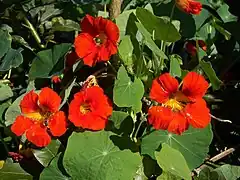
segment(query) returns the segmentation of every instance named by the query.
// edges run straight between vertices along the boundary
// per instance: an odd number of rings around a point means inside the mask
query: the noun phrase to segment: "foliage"
[[[240,39],[238,14],[233,10],[231,3],[220,0],[198,0],[203,5],[200,15],[189,14],[183,11],[175,4],[175,0],[127,0],[121,1],[121,11],[115,19],[112,18],[112,11],[117,11],[116,1],[104,0],[0,0],[0,137],[1,141],[0,178],[4,180],[27,179],[35,179],[46,180],[55,179],[98,180],[158,179],[193,179],[200,180],[229,179],[234,180],[240,178],[239,158],[237,152],[239,145],[239,121],[231,120],[231,125],[229,132],[218,132],[218,126],[228,126],[228,122],[216,122],[223,119],[211,115],[212,123],[203,128],[187,127],[183,134],[170,132],[169,128],[157,128],[149,119],[149,108],[156,106],[167,108],[172,107],[171,112],[175,113],[176,107],[171,105],[170,101],[158,103],[152,98],[151,91],[152,82],[166,72],[182,81],[189,71],[194,71],[203,76],[209,83],[209,87],[204,97],[212,114],[219,111],[225,112],[216,96],[222,95],[239,86],[237,73],[233,75],[231,69],[237,66],[240,58],[239,45]],[[46,97],[44,106],[38,103],[38,108],[35,113],[33,106],[28,117],[37,123],[42,122],[45,129],[50,128],[48,120],[58,112],[63,112],[66,117],[66,131],[59,136],[46,130],[53,140],[45,147],[37,147],[26,134],[22,133],[18,137],[12,127],[19,115],[26,115],[24,108],[21,104],[28,93],[35,91],[38,95],[45,86],[54,90],[61,100],[57,110],[50,113],[45,113],[46,107],[56,98],[50,95]],[[89,43],[87,40],[80,44],[82,49],[78,52],[75,48],[75,39],[81,32],[85,36],[92,35],[96,24],[92,23],[92,29],[84,28],[81,23],[86,14],[96,17],[101,15],[115,23],[119,30],[119,38],[115,55],[108,42],[107,50],[99,50],[101,43],[105,43],[108,36],[100,34],[111,30],[106,24],[102,31],[91,41],[97,45],[90,52],[87,48]],[[91,101],[91,107],[83,103],[72,111],[76,111],[74,118],[85,118],[91,123],[91,118],[104,120],[104,128],[99,129],[100,125],[96,124],[97,129],[91,129],[81,126],[75,127],[71,121],[70,109],[73,99],[77,99],[77,92],[83,91],[96,85],[103,90],[101,96],[104,101],[98,111],[91,117],[84,114],[92,112],[98,101]],[[105,53],[113,54],[110,59],[98,59],[92,68],[84,64],[86,56],[90,56],[94,49],[100,51],[95,56],[107,57]],[[210,158],[232,146],[237,147],[233,154],[222,160],[212,162]],[[221,134],[234,135],[236,142],[227,144],[230,138],[223,140]],[[180,102],[180,111],[193,102],[185,99]],[[178,102],[176,92],[167,97]],[[65,125],[56,122],[55,130]],[[100,98],[100,94],[94,94],[89,99]],[[105,119],[106,111],[112,111],[111,115]],[[206,44],[206,48],[201,45],[198,40],[202,40]],[[110,109],[104,109],[104,104],[109,103]],[[87,49],[87,54],[82,57],[82,52]],[[81,112],[84,116],[77,116],[77,111]],[[17,129],[24,129],[25,123]],[[232,103],[230,109],[237,106]],[[232,96],[230,92],[225,99]],[[192,43],[189,50],[187,44]],[[162,121],[163,116],[157,120]],[[199,115],[200,121],[203,116]],[[160,84],[164,86],[163,80]]]

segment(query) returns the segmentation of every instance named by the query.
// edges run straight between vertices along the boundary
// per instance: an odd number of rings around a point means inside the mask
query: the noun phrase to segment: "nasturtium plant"
[[[185,180],[211,180],[217,179],[236,180],[240,178],[239,153],[239,103],[240,99],[238,66],[240,57],[239,44],[239,11],[237,2],[218,0],[72,0],[1,0],[0,5],[0,156],[0,180],[32,179],[39,180],[59,179],[64,180]]]

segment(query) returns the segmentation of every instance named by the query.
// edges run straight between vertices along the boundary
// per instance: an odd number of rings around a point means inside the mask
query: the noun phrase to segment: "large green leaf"
[[[12,68],[16,68],[17,67],[21,64],[22,64],[23,60],[23,57],[21,53],[24,50],[21,48],[17,49],[17,50],[11,48],[9,49],[8,50],[6,54],[2,60],[0,67],[0,71],[6,71]]]
[[[3,168],[0,169],[0,179],[3,180],[29,180],[33,179],[31,175],[24,171],[21,167],[19,163],[6,162],[3,167]]]
[[[5,122],[3,121],[5,121],[4,114],[11,104],[11,99],[6,101],[5,101],[0,104],[0,127],[4,127],[5,126]]]
[[[222,83],[222,81],[218,79],[214,70],[212,67],[211,63],[210,62],[200,61],[200,65],[204,72],[208,77],[212,85],[213,89],[213,90],[217,90],[221,88],[220,87]]]
[[[61,154],[58,154],[51,162],[49,166],[44,169],[40,175],[40,180],[70,180],[70,178],[64,175],[61,168],[63,168],[59,165],[62,165],[61,158]]]
[[[170,42],[174,42],[180,39],[181,37],[179,33],[173,24],[168,21],[166,21],[166,19],[159,18],[151,13],[149,10],[142,8],[138,7],[136,10],[136,15],[137,17],[150,34],[153,34],[154,32],[154,38],[156,39],[165,41]]]
[[[63,44],[53,46],[53,49],[49,49],[41,51],[37,53],[37,57],[35,58],[34,59],[30,69],[29,75],[30,79],[42,78],[46,78],[50,76],[53,69],[56,64],[61,63],[63,68],[64,66],[64,55],[67,53],[71,46],[71,44],[67,43],[61,43]]]
[[[0,101],[3,101],[13,96],[13,93],[11,89],[8,85],[1,83],[0,84]]]
[[[161,175],[157,177],[157,180],[182,180],[182,178],[178,176],[176,176],[169,172],[165,172],[163,171]]]
[[[155,152],[155,155],[158,163],[163,170],[177,176],[181,177],[186,180],[191,180],[191,172],[183,156],[179,151],[172,148],[167,144],[165,143],[163,143],[160,152]]]
[[[140,31],[144,38],[144,42],[150,50],[158,56],[162,58],[167,59],[167,57],[164,52],[160,49],[158,47],[153,40],[150,33],[147,31],[141,23],[136,22],[136,26],[137,26],[139,31]]]
[[[122,40],[122,37],[124,37],[126,30],[127,25],[129,17],[130,14],[135,12],[135,10],[129,10],[125,11],[119,15],[116,19],[116,23],[120,31],[120,37]]]
[[[123,63],[126,67],[128,71],[132,74],[133,74],[133,56],[132,58],[134,48],[132,43],[131,40],[130,36],[124,36],[122,39],[122,40],[118,48],[118,50],[120,57],[121,58]]]
[[[176,135],[163,130],[155,131],[150,134],[146,136],[142,139],[141,149],[141,153],[144,154],[148,155],[155,159],[154,153],[161,143],[166,143],[171,147],[175,149],[180,151],[185,158],[187,162],[188,166],[191,170],[197,167],[203,162],[206,157],[209,150],[209,146],[212,140],[212,134],[211,127],[209,124],[209,126],[203,129],[196,129],[191,127],[181,135]]]
[[[228,164],[225,164],[213,170],[208,167],[206,167],[202,170],[201,171],[198,177],[194,178],[197,180],[236,180],[240,178],[240,166],[236,166]]]
[[[109,121],[110,120],[114,123],[114,127],[118,129],[121,127],[121,123],[130,115],[128,113],[120,111],[113,111],[111,117],[109,117]]]
[[[141,158],[139,154],[133,153],[129,150],[121,150],[110,140],[110,136],[114,133],[103,131],[98,132],[94,132],[74,133],[70,136],[66,150],[64,156],[63,163],[67,173],[71,176],[73,180],[113,180],[118,179],[127,180],[133,179],[138,169],[141,164]]]
[[[7,52],[9,48],[10,50],[12,39],[9,33],[7,33],[9,32],[1,29],[0,30],[0,40],[1,38],[0,43],[0,58],[2,58]]]
[[[142,81],[138,78],[135,77],[133,82],[130,78],[124,66],[121,66],[118,71],[117,80],[116,78],[113,90],[113,99],[115,104],[119,107],[134,107],[132,108],[136,110],[136,112],[140,111],[141,107],[141,98],[143,97],[144,91],[144,87]]]
[[[47,167],[51,161],[56,155],[61,144],[62,143],[58,140],[52,140],[50,144],[46,147],[41,149],[33,149],[33,153],[36,159],[45,167]]]

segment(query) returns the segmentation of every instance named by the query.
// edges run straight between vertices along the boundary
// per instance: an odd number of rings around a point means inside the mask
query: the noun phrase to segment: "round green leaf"
[[[164,171],[169,172],[174,175],[181,177],[186,180],[191,180],[191,172],[186,162],[186,161],[181,153],[173,148],[171,148],[168,144],[164,143],[163,142],[160,152],[155,151],[155,155],[158,163],[163,170]]]
[[[4,101],[4,100],[8,99],[13,96],[13,93],[11,89],[8,85],[1,83],[0,84],[0,101]]]
[[[131,179],[135,176],[138,169],[141,164],[141,157],[137,153],[133,153],[129,150],[121,150],[110,140],[110,136],[114,133],[103,131],[98,132],[94,132],[74,133],[69,137],[67,148],[64,155],[63,163],[67,173],[71,176],[73,180],[104,180]]]
[[[124,66],[121,66],[119,69],[118,73],[117,78],[115,81],[114,87],[113,90],[113,99],[115,104],[119,107],[132,107],[137,110],[136,111],[136,112],[140,111],[141,107],[141,105],[140,103],[144,93],[144,87],[142,81],[138,78],[135,77],[133,83],[131,80]]]
[[[24,49],[20,48],[16,50],[11,48],[9,49],[8,49],[7,53],[2,60],[0,67],[0,71],[6,71],[12,68],[16,68],[17,67],[21,64],[22,64],[23,60],[23,57],[21,53],[23,50]]]
[[[185,158],[188,165],[188,166],[191,170],[199,166],[203,162],[206,157],[209,150],[209,146],[212,140],[212,134],[211,127],[209,124],[209,126],[203,129],[196,129],[191,127],[181,135],[176,135],[163,130],[155,131],[150,134],[146,136],[142,139],[141,149],[141,153],[144,154],[148,155],[155,159],[154,153],[161,143],[165,143],[169,145],[171,147],[181,152],[184,157]]]
[[[33,153],[36,159],[45,167],[47,167],[51,161],[56,155],[61,144],[62,143],[58,140],[52,140],[50,144],[46,147],[41,149],[33,149]]]
[[[7,31],[0,29],[0,40],[1,38],[0,45],[0,58],[1,58],[6,54],[8,50],[11,46],[11,43],[12,39],[9,33],[7,32],[9,31]]]
[[[19,163],[6,162],[0,170],[0,179],[3,180],[29,180],[33,179],[31,175],[24,171],[21,167]]]
[[[61,43],[63,44],[56,45],[51,49],[44,50],[37,53],[37,57],[35,58],[34,59],[30,69],[29,74],[30,79],[42,78],[46,78],[50,76],[51,73],[53,73],[53,70],[57,64],[60,64],[62,66],[62,70],[64,66],[64,55],[67,53],[71,46],[71,44],[67,43]]]

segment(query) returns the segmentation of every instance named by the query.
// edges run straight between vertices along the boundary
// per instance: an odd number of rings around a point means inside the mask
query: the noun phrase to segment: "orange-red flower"
[[[195,56],[197,52],[196,43],[196,41],[192,40],[191,41],[187,41],[187,43],[185,45],[186,51],[193,56]],[[202,50],[206,51],[207,49],[206,43],[202,40],[197,40],[198,42],[199,47],[203,49]]]
[[[196,14],[196,15],[200,14],[200,13],[202,9],[202,4],[199,2],[195,0],[175,0],[176,4],[177,7],[182,11],[188,14]]]
[[[83,59],[84,63],[85,64],[91,66],[95,65],[97,62],[104,61],[108,61],[112,55],[117,53],[117,42],[119,38],[119,30],[116,24],[109,20],[105,19],[101,17],[96,17],[96,18],[89,15],[86,15],[82,21],[81,23],[81,27],[82,31],[75,39],[74,46],[75,44],[75,50],[78,56]]]
[[[183,84],[181,88],[177,80],[168,73],[163,74],[158,78],[153,81],[152,86],[150,93],[150,98],[156,101],[162,105],[160,105],[151,107],[148,112],[148,122],[156,129],[163,129],[173,133],[180,134],[188,129],[189,125],[191,125],[195,128],[203,128],[207,126],[210,121],[210,117],[209,110],[203,98],[202,98],[206,92],[208,88],[208,82],[201,75],[194,72],[189,72],[183,80]]]
[[[108,121],[108,117],[112,114],[112,107],[110,102],[108,98],[104,93],[102,89],[98,86],[91,86],[93,87],[86,88],[75,94],[73,99],[69,106],[69,119],[75,126],[85,128],[83,129],[98,130],[104,129]]]
[[[61,98],[50,88],[47,87],[42,89],[38,96],[33,90],[25,95],[20,103],[20,107],[21,109],[22,115],[17,116],[15,121],[11,127],[12,132],[14,132],[18,137],[26,133],[26,138],[31,142],[37,146],[42,147],[46,146],[50,143],[51,139],[50,135],[55,136],[60,136],[64,134],[67,128],[66,118],[64,112],[58,110],[61,102]]]
[[[105,19],[101,17],[97,17],[95,18],[89,15],[86,15],[83,19],[81,23],[81,27],[82,31],[75,39],[74,46],[75,44],[75,50],[78,56],[83,59],[85,65],[92,66],[101,61],[108,61],[112,55],[117,53],[117,42],[119,38],[119,30],[116,24],[109,20]]]

